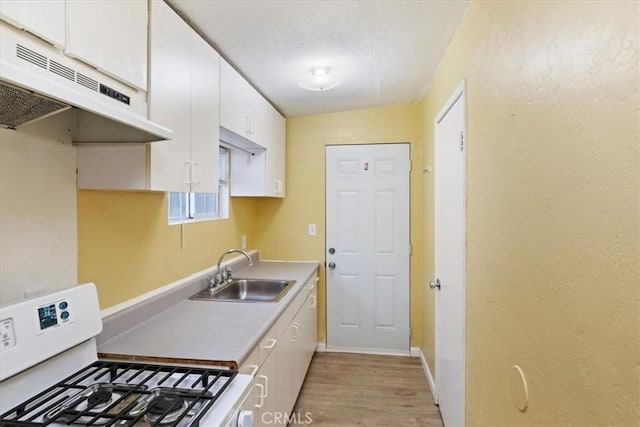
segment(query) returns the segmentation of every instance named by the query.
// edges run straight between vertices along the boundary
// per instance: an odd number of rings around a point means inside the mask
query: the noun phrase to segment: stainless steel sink
[[[206,289],[195,294],[189,299],[196,300],[222,301],[235,302],[277,302],[289,291],[296,281],[259,279],[234,279],[231,283],[219,287],[212,290]]]

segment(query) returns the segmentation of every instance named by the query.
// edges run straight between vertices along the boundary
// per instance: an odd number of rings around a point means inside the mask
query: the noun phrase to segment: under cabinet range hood
[[[172,131],[147,119],[146,92],[134,89],[73,58],[68,57],[59,50],[40,39],[0,21],[0,127],[13,129],[72,108],[74,112],[74,124],[71,130],[73,141],[77,143],[113,143],[117,142],[138,143],[166,140],[172,138]]]

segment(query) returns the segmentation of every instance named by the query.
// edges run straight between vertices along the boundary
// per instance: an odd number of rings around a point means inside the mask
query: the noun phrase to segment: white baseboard
[[[326,343],[324,342],[318,342],[316,346],[316,352],[326,352]]]
[[[438,404],[436,389],[434,380],[424,355],[422,349],[418,349],[421,362],[431,393],[435,404]]]
[[[421,349],[418,347],[410,347],[410,357],[420,357]]]
[[[409,351],[404,351],[400,350],[398,351],[386,349],[376,349],[353,347],[342,347],[326,346],[326,352],[347,353],[367,354],[378,355],[403,356],[410,356]]]

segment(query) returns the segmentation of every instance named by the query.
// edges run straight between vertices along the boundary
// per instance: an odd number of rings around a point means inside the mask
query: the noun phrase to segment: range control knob
[[[68,320],[69,316],[70,316],[68,311],[63,311],[61,314],[61,319],[64,320]]]
[[[237,423],[237,427],[253,427],[254,425],[254,415],[253,411],[249,410],[241,410],[238,416]]]
[[[63,301],[59,303],[59,308],[62,310],[66,310],[68,307],[68,303],[65,301]]]

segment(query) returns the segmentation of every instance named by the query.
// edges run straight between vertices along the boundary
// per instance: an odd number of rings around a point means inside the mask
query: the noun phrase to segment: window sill
[[[227,217],[209,217],[207,218],[187,219],[175,221],[169,221],[168,224],[169,226],[176,225],[193,223],[209,221],[224,220],[229,218]]]

